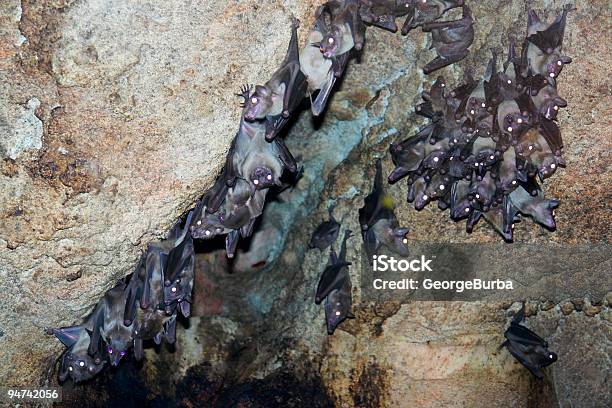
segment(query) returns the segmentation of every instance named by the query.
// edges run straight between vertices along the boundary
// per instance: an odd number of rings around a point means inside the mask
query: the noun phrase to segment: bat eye
[[[172,287],[171,290],[173,293],[176,293],[177,289],[176,287]]]
[[[428,200],[428,196],[427,195],[423,195],[422,198],[424,201]]]
[[[331,44],[335,43],[334,42],[334,38],[333,37],[329,37],[328,39],[328,43]]]
[[[210,236],[211,235],[211,231],[209,230],[205,230],[205,234],[206,236]]]
[[[123,356],[121,357],[125,356],[126,352],[125,351],[121,351],[120,354],[120,356]]]
[[[69,371],[73,371],[73,367],[71,366],[69,366],[68,369]]]
[[[557,63],[558,66],[562,66],[563,64],[564,63],[560,60],[558,60]]]
[[[267,180],[272,180],[272,175],[267,175],[266,179],[267,177]]]
[[[408,239],[407,238],[403,238],[402,242],[404,243],[402,244],[407,244],[408,243]]]
[[[523,119],[522,118],[518,118],[517,121],[517,123],[522,124],[523,123]]]
[[[481,103],[481,107],[484,108],[486,107],[486,105],[483,101],[483,103]]]
[[[252,99],[251,97],[251,103],[253,104],[257,104],[258,100],[258,98],[257,97],[253,97]]]
[[[341,314],[341,312],[340,311],[336,311],[335,314],[336,316],[340,316]]]
[[[197,225],[201,225],[202,223],[201,219],[200,221],[199,219],[197,222]]]
[[[549,75],[552,79],[553,78],[555,77],[555,74],[556,73],[553,72],[549,73]]]
[[[79,363],[78,363],[80,367],[84,367],[85,366],[85,362],[83,361],[79,361]]]
[[[113,353],[113,349],[110,347],[108,347],[107,350],[108,353],[111,354]]]
[[[470,114],[474,115],[475,114],[475,110],[471,109],[473,110],[470,110]]]
[[[258,185],[259,184],[259,180],[255,179],[254,181],[253,179],[253,184]]]

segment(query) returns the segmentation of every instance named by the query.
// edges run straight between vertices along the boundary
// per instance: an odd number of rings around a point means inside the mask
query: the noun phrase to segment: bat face
[[[132,330],[128,329],[121,330],[117,330],[119,333],[114,336],[102,335],[107,345],[106,349],[107,357],[110,362],[111,366],[117,366],[120,361],[127,353],[131,345],[132,339]]]
[[[350,280],[340,289],[334,289],[327,297],[325,303],[325,312],[328,334],[332,335],[339,324],[348,318],[352,318],[353,316],[350,310],[351,308],[351,295]]]
[[[224,228],[219,219],[219,214],[210,214],[205,211],[202,212],[203,217],[195,222],[190,228],[192,237],[196,239],[211,239],[226,232],[225,228]]]
[[[273,172],[271,169],[265,166],[259,166],[254,168],[250,175],[250,181],[254,184],[256,189],[260,190],[272,187],[276,184],[277,181]]]
[[[76,354],[69,350],[65,351],[61,361],[59,376],[60,383],[64,381],[69,377],[76,383],[86,381],[91,379],[99,373],[105,366],[106,362],[99,357],[92,357],[87,354],[87,348]]]
[[[272,92],[268,87],[257,85],[253,93],[245,98],[243,115],[246,120],[251,121],[265,118],[270,112],[273,105]]]
[[[332,27],[329,32],[324,35],[319,45],[319,49],[325,58],[331,58],[337,55],[341,44],[342,38],[340,30],[336,27]]]

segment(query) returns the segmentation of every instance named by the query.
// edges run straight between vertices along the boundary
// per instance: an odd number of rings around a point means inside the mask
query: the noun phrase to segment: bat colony
[[[342,76],[351,55],[364,47],[366,25],[397,32],[396,18],[406,17],[400,33],[405,34],[417,27],[430,34],[437,57],[423,67],[427,74],[465,58],[474,38],[472,14],[463,0],[332,0],[317,8],[315,22],[303,49],[299,50],[297,32],[299,21],[293,19],[288,50],[280,67],[264,85],[242,87],[243,110],[238,131],[232,143],[223,169],[214,185],[188,214],[173,227],[165,240],[150,244],[133,272],[106,293],[81,325],[46,330],[68,347],[60,358],[59,381],[71,378],[75,383],[93,378],[109,363],[114,366],[131,350],[139,361],[143,356],[143,341],[175,343],[177,314],[189,317],[194,275],[194,239],[208,240],[224,234],[227,257],[233,258],[239,239],[251,236],[256,219],[262,214],[268,191],[287,188],[301,175],[296,161],[278,134],[307,95],[310,99],[313,116],[323,112],[336,81]],[[568,105],[557,93],[556,82],[562,68],[572,60],[560,53],[569,6],[550,24],[540,21],[535,12],[529,10],[527,34],[519,56],[511,40],[503,69],[499,71],[495,53],[483,77],[477,81],[468,75],[465,83],[449,91],[441,77],[422,95],[424,102],[416,107],[416,112],[432,121],[413,136],[389,146],[395,168],[388,177],[389,184],[407,177],[409,188],[407,199],[419,210],[434,200],[456,220],[467,218],[467,232],[483,217],[508,241],[512,240],[512,227],[521,213],[552,230],[555,226],[553,211],[559,202],[546,199],[537,181],[550,177],[563,162],[561,134],[555,121],[559,109]],[[408,229],[399,226],[391,197],[384,192],[381,160],[377,161],[374,185],[358,215],[366,252],[373,255],[382,245],[401,255],[408,254]],[[339,256],[331,248],[329,261],[320,278],[315,297],[316,305],[325,301],[325,315],[329,335],[344,320],[351,317],[351,283],[345,247],[352,232],[345,229]],[[542,378],[541,369],[557,360],[545,341],[520,324],[523,314],[518,314],[505,334],[504,347],[536,376]],[[329,209],[329,219],[315,230],[308,246],[322,250],[334,244],[342,226],[333,218],[333,207]],[[461,7],[462,18],[450,21],[438,21],[448,10]]]

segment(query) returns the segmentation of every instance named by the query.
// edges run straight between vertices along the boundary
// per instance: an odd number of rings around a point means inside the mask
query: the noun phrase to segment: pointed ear
[[[189,317],[190,315],[190,303],[187,301],[183,301],[181,302],[180,303],[180,308],[181,312],[184,317]]]
[[[71,327],[62,328],[56,329],[52,329],[52,334],[59,340],[67,347],[72,347],[76,342],[84,329],[80,326],[73,326]]]
[[[560,202],[558,200],[552,199],[554,200],[550,200],[548,205],[550,209],[557,208],[559,206]]]
[[[561,60],[563,64],[568,64],[572,62],[572,58],[571,58],[567,56],[561,56],[560,59]]]

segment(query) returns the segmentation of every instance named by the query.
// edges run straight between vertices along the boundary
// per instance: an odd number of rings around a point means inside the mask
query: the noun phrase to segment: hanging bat
[[[306,77],[300,69],[297,29],[300,25],[299,20],[292,18],[292,26],[291,37],[286,55],[280,67],[264,85],[257,85],[253,93],[249,95],[249,87],[244,87],[240,95],[245,95],[243,118],[248,121],[265,120],[265,137],[268,142],[273,140],[287,122],[290,116],[300,104],[305,95],[307,87]]]
[[[281,177],[284,170],[294,173],[298,171],[296,161],[280,138],[276,138],[271,142],[267,142],[265,136],[265,124],[258,122],[249,122],[242,118],[240,124],[239,131],[234,139],[227,156],[226,169],[223,174],[226,178],[227,186],[234,186],[237,178],[243,178],[250,182],[254,190],[262,190],[275,186],[282,186]],[[248,94],[244,94],[245,99],[249,98]]]
[[[405,35],[413,29],[420,26],[424,26],[433,22],[438,19],[447,11],[453,8],[459,7],[464,5],[464,0],[408,0],[402,2],[408,11],[408,16],[402,27],[401,33]]]
[[[424,67],[423,72],[427,74],[464,59],[469,53],[468,49],[471,45],[474,39],[473,19],[469,7],[463,5],[463,14],[461,19],[447,22],[435,22],[427,23],[422,26],[423,32],[432,32],[432,47],[436,50],[438,57],[431,61]]]
[[[360,14],[362,22],[393,32],[397,32],[398,28],[396,21],[397,18],[405,16],[409,11],[411,0],[361,0]]]
[[[524,304],[522,309],[514,318],[511,323],[509,328],[505,331],[504,336],[507,339],[500,345],[499,349],[506,347],[510,353],[538,379],[542,379],[544,376],[542,369],[557,361],[557,354],[548,350],[549,345],[545,340],[526,327],[520,324],[524,318]]]
[[[562,44],[565,30],[567,14],[574,9],[573,5],[567,3],[563,8],[562,14],[555,19],[551,24],[547,24],[541,21],[537,15],[533,10],[529,10],[528,15],[528,36],[523,44],[522,55],[522,65],[525,67],[523,73],[524,77],[540,75],[546,78],[551,85],[555,86],[556,80],[565,65],[571,63],[572,59],[561,54]]]
[[[354,48],[357,52],[362,50],[365,40],[365,27],[359,13],[359,0],[344,0],[338,1],[332,0],[320,6],[315,15],[318,21],[322,21],[325,28],[324,36],[319,43],[313,43],[313,46],[318,46],[325,58],[332,59],[348,53]]]
[[[364,206],[359,209],[359,220],[361,227],[362,236],[368,256],[374,255],[382,245],[403,256],[408,256],[408,228],[401,228],[394,213],[394,205],[392,197],[385,193],[383,183],[381,159],[376,160],[376,173],[372,191],[369,195],[364,198]]]
[[[328,247],[333,244],[336,240],[338,236],[340,228],[340,224],[334,219],[333,212],[334,206],[331,206],[328,208],[329,220],[321,223],[313,232],[309,244],[309,248],[318,248],[322,250]]]
[[[325,298],[325,314],[328,334],[331,335],[339,324],[346,319],[355,317],[351,311],[351,306],[352,302],[351,293],[352,288],[348,268],[350,263],[346,262],[346,243],[351,234],[351,230],[346,230],[342,244],[339,258],[332,247],[330,254],[330,260],[320,279],[315,297],[315,303],[320,304]]]
[[[343,239],[339,257],[332,247],[330,251],[330,258],[326,267],[319,281],[316,292],[315,299],[315,304],[320,304],[329,294],[332,290],[340,288],[340,287],[348,274],[348,266],[352,264],[346,261],[346,242],[352,235],[352,231],[346,229]]]
[[[194,277],[195,254],[193,240],[189,229],[194,211],[190,211],[186,219],[184,229],[179,231],[177,224],[172,239],[175,243],[167,258],[167,266],[165,276],[163,298],[165,306],[165,311],[167,315],[175,315],[177,308],[185,318],[190,316],[190,307],[192,296]]]
[[[557,227],[554,219],[554,210],[559,204],[559,200],[549,200],[544,198],[544,194],[539,190],[536,196],[529,193],[523,188],[518,188],[508,195],[512,203],[522,214],[532,217],[536,222],[551,230],[553,230]]]
[[[163,299],[164,293],[161,289],[163,284],[161,281],[156,282],[151,286],[158,289],[151,294],[151,301],[147,308],[141,306],[142,294],[144,290],[144,280],[147,272],[145,266],[144,260],[141,260],[133,274],[131,276],[126,288],[128,295],[124,311],[124,321],[127,326],[131,326],[133,333],[134,356],[139,362],[143,357],[143,341],[153,339],[156,344],[160,344],[162,336],[166,334],[166,325],[172,320],[176,318],[176,314],[170,316],[159,306],[163,304]]]
[[[93,328],[90,345],[88,351],[90,355],[94,355],[96,350],[96,344],[102,339],[106,345],[107,358],[112,366],[117,366],[121,359],[126,355],[130,348],[133,341],[133,327],[129,326],[125,324],[125,306],[128,301],[128,293],[125,282],[119,282],[115,287],[109,290],[99,302],[94,311],[92,316]]]
[[[104,367],[107,362],[105,358],[99,343],[94,349],[94,354],[90,355],[88,351],[90,347],[91,338],[90,333],[87,328],[87,324],[75,326],[49,329],[47,333],[52,334],[67,347],[60,359],[59,381],[63,382],[69,377],[76,383],[89,380],[99,373]]]
[[[310,97],[312,115],[319,116],[324,110],[333,87],[338,77],[342,76],[348,59],[349,53],[345,53],[336,57],[326,58],[321,51],[319,47],[323,39],[327,32],[327,28],[331,23],[332,17],[329,10],[329,6],[322,5],[318,10],[314,27],[310,32],[307,41],[307,45],[300,51],[300,68],[307,79],[308,87],[307,91]]]

